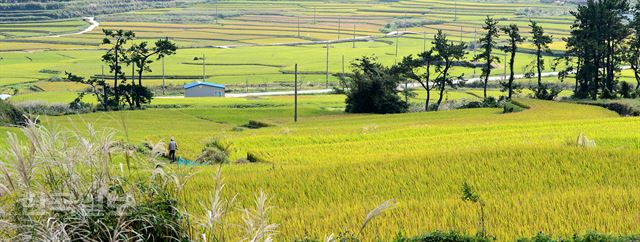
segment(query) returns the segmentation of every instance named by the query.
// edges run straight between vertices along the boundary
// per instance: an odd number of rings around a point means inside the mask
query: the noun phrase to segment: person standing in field
[[[168,145],[169,151],[169,158],[172,163],[176,162],[176,158],[175,155],[177,148],[177,144],[175,141],[174,137],[171,137]]]

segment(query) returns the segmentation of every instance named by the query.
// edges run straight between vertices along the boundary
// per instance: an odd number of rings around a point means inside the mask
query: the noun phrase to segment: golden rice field
[[[290,241],[307,237],[321,238],[332,233],[356,232],[368,211],[387,199],[395,199],[399,206],[373,221],[364,232],[363,241],[389,240],[400,232],[409,236],[437,230],[476,234],[479,219],[477,206],[461,201],[461,186],[465,181],[476,188],[486,204],[488,233],[500,241],[510,241],[542,232],[561,237],[591,231],[616,234],[637,234],[640,229],[640,118],[621,117],[600,107],[526,99],[529,90],[523,90],[517,101],[530,108],[518,113],[503,114],[501,109],[467,109],[437,112],[387,115],[345,114],[343,95],[309,95],[300,97],[300,122],[293,123],[293,99],[289,96],[241,98],[155,98],[150,109],[39,118],[44,125],[80,129],[86,124],[119,130],[118,139],[137,145],[176,138],[180,148],[178,155],[193,160],[207,142],[216,139],[230,145],[232,161],[244,158],[251,153],[264,162],[244,164],[228,163],[222,167],[228,197],[238,194],[238,207],[251,207],[255,193],[262,190],[268,193],[274,207],[272,221],[279,225],[276,241]],[[331,74],[350,71],[349,62],[364,55],[376,55],[384,65],[392,65],[402,56],[418,53],[430,46],[430,38],[440,28],[454,41],[473,42],[479,35],[483,19],[490,14],[504,24],[517,23],[525,33],[529,19],[537,20],[554,37],[553,50],[562,52],[572,19],[568,14],[569,7],[520,1],[489,3],[477,1],[409,0],[382,3],[366,0],[324,2],[318,1],[231,1],[195,2],[171,8],[157,8],[97,16],[100,26],[89,33],[54,38],[48,36],[79,31],[88,24],[78,19],[20,23],[0,23],[0,93],[18,90],[11,102],[70,103],[85,86],[46,80],[70,72],[88,77],[101,75],[102,29],[134,30],[142,41],[168,37],[180,46],[177,55],[166,58],[167,83],[174,88],[201,78],[203,68],[195,58],[207,55],[206,79],[237,89],[251,85],[293,82],[293,66],[299,63],[300,81],[306,89],[324,88],[326,60]],[[197,221],[205,217],[202,205],[213,191],[216,166],[178,167],[168,166],[195,174],[186,187],[187,208]],[[389,22],[404,18],[426,21],[424,26],[401,29],[415,33],[396,38],[383,36],[380,30]],[[332,44],[328,61],[325,47],[312,42],[352,38],[356,35],[381,37],[370,42]],[[478,100],[482,90],[462,88],[446,92],[445,100]],[[154,88],[161,85],[161,62],[155,61],[143,84]],[[531,54],[519,53],[515,70],[521,74],[532,59]],[[581,133],[596,141],[596,148],[579,147],[576,140]],[[480,71],[456,66],[451,74],[475,77]],[[253,119],[274,125],[258,129],[239,128]],[[422,103],[426,93],[419,90],[411,102]],[[522,15],[523,11],[543,11],[544,15]],[[497,97],[505,94],[492,88],[488,95]],[[240,223],[240,216],[236,212],[229,222]],[[0,126],[0,133],[19,130]],[[494,68],[493,75],[501,75],[504,68]],[[631,79],[632,73],[624,70],[622,78]],[[530,84],[536,80],[522,79],[519,84]],[[557,78],[545,78],[544,82],[558,82]],[[0,148],[7,137],[0,135]],[[329,82],[336,83],[337,78],[331,75]],[[474,56],[469,48],[468,61]],[[95,103],[91,96],[84,101]]]
[[[291,105],[256,108],[230,108],[231,101],[220,101],[212,107],[196,106],[187,109],[134,111],[109,114],[91,114],[74,117],[49,117],[45,124],[78,125],[83,122],[92,122],[100,126],[119,128],[124,119],[132,141],[155,140],[175,135],[181,147],[180,154],[193,157],[205,142],[215,137],[231,145],[233,159],[244,158],[249,151],[267,161],[259,164],[228,164],[223,167],[227,195],[239,194],[239,204],[250,205],[256,192],[263,189],[272,196],[273,222],[280,224],[277,240],[290,240],[308,235],[317,238],[343,231],[356,231],[367,212],[385,199],[395,199],[400,204],[397,208],[372,222],[365,232],[365,240],[390,239],[398,232],[413,235],[435,230],[454,230],[472,234],[476,232],[478,219],[477,207],[460,201],[460,186],[466,181],[475,186],[487,205],[487,223],[489,232],[502,242],[542,232],[567,236],[588,231],[622,234],[636,233],[640,228],[634,221],[640,220],[640,181],[637,163],[640,159],[640,118],[620,118],[616,113],[598,107],[524,99],[517,100],[531,108],[520,113],[502,114],[500,109],[477,109],[392,115],[348,115],[327,107],[341,108],[339,96],[305,96],[302,102],[301,120],[298,124],[290,121]],[[214,188],[215,167],[193,168],[196,174],[186,188],[190,208],[195,216],[203,216],[200,205]],[[254,130],[232,131],[234,127],[250,119],[271,122],[277,126]],[[584,148],[576,146],[576,138],[582,133],[595,140],[597,148]],[[263,102],[283,105],[291,97],[273,97]],[[236,99],[240,103],[250,103],[255,100]]]

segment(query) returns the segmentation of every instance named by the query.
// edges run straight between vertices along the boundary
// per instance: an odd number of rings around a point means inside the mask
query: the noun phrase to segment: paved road
[[[65,34],[56,35],[46,36],[49,37],[54,38],[68,36],[74,35],[78,35],[93,31],[94,29],[100,25],[95,19],[95,17],[87,17],[83,18],[83,20],[91,25],[88,26],[84,29],[78,32]]]
[[[294,95],[294,91],[279,91],[275,92],[268,92],[246,93],[229,93],[225,94],[225,97],[230,98],[256,97],[259,96],[285,96]],[[318,94],[328,94],[333,92],[333,89],[320,89],[318,90],[303,90],[297,92],[301,95]],[[177,98],[185,98],[182,96],[159,96],[158,98],[174,99]]]
[[[240,98],[244,97],[265,96],[277,96],[294,95],[294,91],[279,91],[275,92],[268,92],[246,93],[230,93],[226,94],[226,98]],[[309,94],[328,94],[333,92],[333,89],[319,89],[317,90],[308,90],[298,91],[298,93],[302,95]],[[493,76],[489,77],[489,82],[494,82],[504,80],[504,75],[498,76]],[[553,77],[558,75],[558,72],[545,72],[540,76],[545,77]],[[471,83],[480,82],[484,79],[479,78],[472,78],[465,81],[465,83]],[[422,86],[418,83],[412,83],[407,86],[411,89],[422,88]],[[527,78],[522,74],[513,75],[515,79],[522,79]],[[165,96],[163,97],[156,97],[159,98],[185,98],[182,96]],[[624,66],[620,68],[624,70],[631,68],[628,66]],[[404,88],[404,86],[400,86],[399,88]],[[530,78],[536,78],[536,76]]]

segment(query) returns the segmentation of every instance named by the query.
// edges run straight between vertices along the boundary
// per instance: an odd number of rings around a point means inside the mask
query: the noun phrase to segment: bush
[[[532,89],[533,92],[534,90],[534,98],[538,99],[547,100],[552,100],[556,99],[558,95],[562,92],[563,89],[560,86],[548,84],[541,84],[543,85],[539,88],[537,87]]]
[[[247,124],[243,125],[243,127],[253,129],[257,129],[261,128],[274,126],[275,125],[266,122],[253,120],[250,120]]]
[[[21,109],[17,108],[10,103],[5,101],[0,100],[0,126],[9,126],[24,125],[26,122],[26,115]]]
[[[411,238],[400,238],[395,240],[398,242],[488,242],[493,240],[486,238],[466,235],[455,232],[444,232],[436,231],[427,234]]]
[[[482,105],[484,107],[498,107],[498,100],[496,100],[496,98],[492,96],[489,96],[483,100]]]
[[[522,238],[517,241],[519,242],[597,242],[619,242],[636,241],[640,240],[640,236],[636,235],[629,235],[625,236],[619,235],[610,235],[597,233],[593,232],[590,232],[583,235],[575,235],[570,238],[561,238],[555,239],[551,236],[543,233],[540,233],[533,237],[529,238]]]
[[[479,108],[483,107],[483,102],[476,101],[472,101],[462,105],[461,108]]]
[[[525,108],[521,106],[516,103],[510,102],[505,102],[503,106],[503,113],[509,113],[520,112],[524,110]]]
[[[461,100],[461,104],[459,106],[460,109],[471,108],[494,108],[501,107],[505,101],[501,98],[502,99],[498,100],[494,97],[490,96],[480,101],[476,101],[466,102],[463,100]]]
[[[624,82],[620,82],[619,92],[619,95],[624,98],[632,98],[632,95],[633,89],[632,85],[628,83],[623,81]]]
[[[640,110],[637,110],[631,106],[626,104],[614,102],[614,103],[603,104],[605,105],[603,106],[610,110],[614,111],[622,116],[640,116]]]
[[[95,108],[91,104],[80,102],[74,102],[70,104],[58,103],[50,104],[45,102],[36,101],[24,102],[15,105],[28,113],[34,115],[63,116],[61,115],[77,114],[93,112]]]

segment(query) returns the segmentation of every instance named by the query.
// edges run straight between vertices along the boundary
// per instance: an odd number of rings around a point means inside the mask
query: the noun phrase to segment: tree
[[[341,80],[344,89],[347,96],[346,101],[346,107],[345,111],[351,113],[379,113],[383,114],[390,113],[401,113],[407,111],[408,105],[401,99],[397,88],[400,82],[398,76],[393,74],[390,69],[377,62],[375,57],[365,57],[356,60],[352,65],[353,73],[346,74]]]
[[[535,50],[536,57],[534,65],[536,69],[538,84],[536,90],[536,97],[540,96],[543,90],[542,79],[542,72],[544,69],[545,63],[544,65],[543,52],[550,53],[549,44],[553,41],[551,36],[545,35],[544,30],[536,21],[530,20],[530,26],[532,30],[532,42],[536,49]]]
[[[130,62],[135,65],[137,69],[138,79],[138,86],[133,89],[135,100],[135,104],[137,108],[141,108],[141,103],[143,95],[145,89],[142,84],[142,77],[144,72],[151,72],[150,66],[153,62],[153,59],[150,57],[157,56],[157,60],[164,57],[175,54],[177,49],[176,45],[167,38],[164,39],[160,39],[155,42],[155,46],[152,48],[148,48],[148,44],[146,41],[139,44],[135,44],[131,46],[130,51],[131,55],[130,58]]]
[[[102,44],[111,46],[107,52],[102,56],[102,60],[107,63],[110,69],[110,73],[114,73],[114,83],[113,87],[115,108],[120,108],[120,94],[121,92],[118,86],[118,80],[120,79],[122,83],[126,83],[126,78],[120,64],[127,62],[127,50],[123,47],[129,40],[133,40],[135,38],[135,34],[131,31],[117,30],[117,31],[106,29],[102,29],[106,37],[103,40]],[[104,103],[109,103],[108,100],[107,89],[104,89]]]
[[[479,227],[478,236],[484,238],[488,237],[487,235],[485,223],[485,214],[484,209],[485,205],[484,201],[480,197],[467,182],[464,182],[462,188],[462,195],[461,199],[466,202],[471,202],[479,205],[480,211],[480,223]]]
[[[501,29],[509,38],[508,44],[502,47],[502,50],[507,53],[510,53],[510,59],[509,63],[510,73],[509,79],[507,83],[503,84],[508,91],[508,99],[511,99],[513,94],[514,70],[515,59],[518,49],[518,45],[524,42],[526,40],[520,34],[518,26],[515,24],[510,24],[512,25],[502,27]],[[485,88],[486,91],[486,85]]]
[[[91,88],[79,93],[78,97],[75,99],[74,103],[80,103],[85,95],[88,93],[93,94],[96,99],[97,103],[105,109],[103,110],[108,110],[109,106],[107,102],[108,98],[106,98],[112,91],[104,81],[94,78],[86,79],[82,77],[66,72],[67,78],[65,78],[69,81],[87,85]]]
[[[429,103],[433,86],[431,83],[431,68],[433,63],[437,61],[436,57],[433,53],[433,49],[419,54],[417,58],[415,58],[411,55],[404,57],[403,60],[392,68],[392,72],[397,74],[404,78],[413,80],[419,83],[425,90],[427,94],[425,101],[425,111],[429,111]]]
[[[437,106],[436,111],[439,110],[444,94],[445,89],[447,85],[454,87],[456,86],[449,73],[450,69],[454,63],[463,59],[466,52],[467,45],[464,43],[455,44],[447,39],[447,35],[442,32],[442,30],[438,30],[437,34],[434,37],[433,43],[437,58],[439,60],[436,64],[436,71],[439,75],[435,78],[435,82],[439,91],[440,96],[437,102]],[[457,78],[460,79],[461,75]]]
[[[630,66],[634,73],[634,77],[637,83],[636,90],[640,90],[640,75],[639,71],[640,67],[640,4],[639,2],[633,10],[633,20],[629,24],[630,31],[632,31],[632,35],[629,39],[624,51],[623,52],[623,58]]]
[[[499,23],[494,19],[489,16],[487,16],[484,24],[482,28],[486,31],[485,35],[479,40],[481,44],[480,47],[484,50],[476,58],[485,60],[485,64],[482,70],[482,76],[484,76],[484,98],[487,99],[487,86],[492,67],[493,62],[499,63],[500,61],[497,56],[492,55],[493,51],[497,46],[496,40],[499,36],[499,33],[497,25]]]

